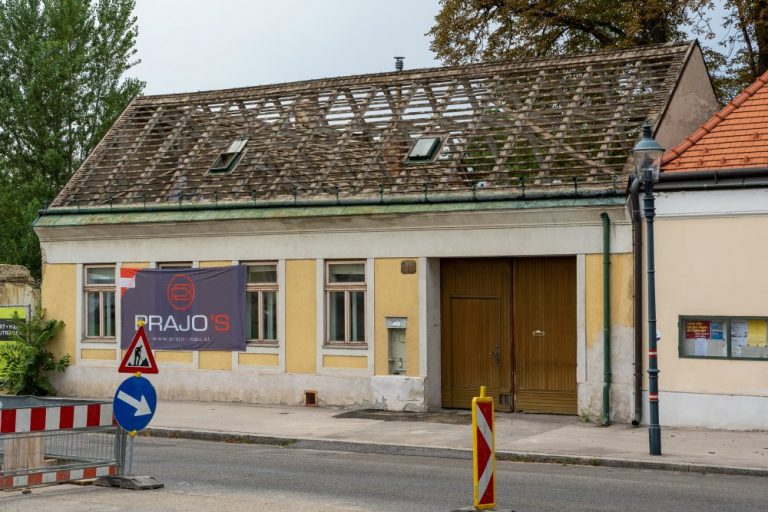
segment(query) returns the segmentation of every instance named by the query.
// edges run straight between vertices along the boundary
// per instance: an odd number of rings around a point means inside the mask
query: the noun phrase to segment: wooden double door
[[[576,414],[576,266],[574,257],[445,259],[441,261],[442,401],[444,408],[469,408],[480,387],[485,385],[489,395],[493,396],[499,410]]]

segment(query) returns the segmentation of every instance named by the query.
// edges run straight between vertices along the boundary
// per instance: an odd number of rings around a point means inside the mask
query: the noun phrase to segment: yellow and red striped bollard
[[[472,401],[473,449],[473,493],[474,505],[477,510],[487,509],[495,507],[496,484],[495,479],[495,459],[494,424],[494,406],[492,397],[486,397],[486,386],[480,386],[480,397],[474,397]]]

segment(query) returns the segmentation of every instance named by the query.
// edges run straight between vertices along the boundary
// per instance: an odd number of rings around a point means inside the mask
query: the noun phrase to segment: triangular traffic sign
[[[118,373],[134,373],[138,372],[150,374],[158,374],[159,370],[152,351],[145,333],[143,325],[140,325],[118,369]]]

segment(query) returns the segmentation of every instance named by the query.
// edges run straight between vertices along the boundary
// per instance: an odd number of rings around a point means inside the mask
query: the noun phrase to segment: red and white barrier
[[[50,484],[57,484],[75,480],[94,478],[101,476],[114,476],[117,471],[116,466],[113,464],[73,470],[62,470],[37,472],[24,475],[10,476],[6,476],[0,477],[0,489],[4,490],[7,489],[29,487]]]
[[[0,474],[0,490],[61,483],[74,480],[117,474],[117,460],[103,460],[83,461],[80,468],[74,469],[52,466],[44,459],[47,436],[65,435],[92,430],[114,427],[113,404],[108,402],[100,403],[79,403],[27,397],[1,397],[4,408],[0,409],[0,442],[3,448],[3,470]],[[36,405],[47,400],[52,405]],[[34,402],[34,406],[27,405]]]
[[[0,434],[77,429],[109,426],[113,425],[113,403],[96,403],[96,404],[22,408],[14,409],[1,409],[0,414]]]

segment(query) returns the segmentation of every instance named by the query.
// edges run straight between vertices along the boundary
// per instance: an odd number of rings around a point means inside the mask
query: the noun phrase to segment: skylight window
[[[405,159],[409,162],[428,162],[433,160],[440,146],[442,140],[438,137],[422,137],[417,140]]]
[[[247,137],[239,139],[235,139],[226,150],[221,153],[214,162],[209,171],[209,173],[220,174],[230,172],[240,160],[244,149],[248,141]]]

